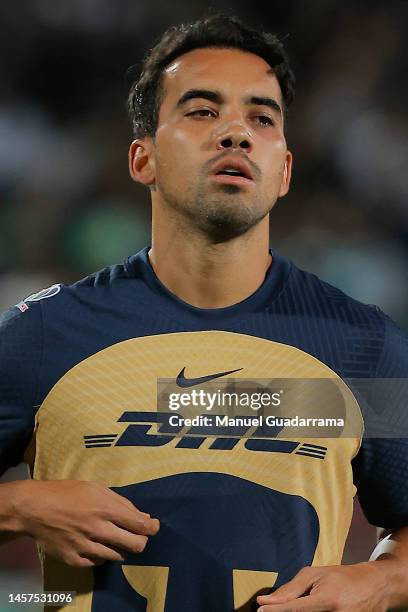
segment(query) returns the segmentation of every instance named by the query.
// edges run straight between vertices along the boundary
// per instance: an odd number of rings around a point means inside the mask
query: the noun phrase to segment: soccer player
[[[406,378],[408,371],[408,339],[380,309],[359,303],[269,249],[269,214],[277,199],[288,193],[293,160],[286,143],[287,111],[293,97],[294,81],[285,51],[275,35],[256,32],[232,17],[215,16],[167,31],[146,58],[141,76],[130,89],[129,104],[135,138],[129,149],[130,175],[150,189],[152,204],[152,245],[123,262],[98,272],[70,286],[57,285],[27,298],[5,313],[1,320],[0,464],[2,471],[25,460],[33,479],[0,485],[0,530],[5,539],[28,533],[39,543],[46,590],[78,592],[72,611],[215,612],[256,609],[266,612],[331,610],[371,612],[408,605],[408,461],[406,440],[362,437],[362,409],[354,394],[347,402],[347,415],[358,424],[351,435],[319,438],[268,435],[262,426],[247,436],[209,435],[205,427],[172,426],[158,407],[160,379],[169,382],[182,393],[239,376],[243,379],[328,379],[344,386],[346,378]],[[356,490],[369,521],[391,532],[389,552],[375,560],[348,566],[340,565]]]

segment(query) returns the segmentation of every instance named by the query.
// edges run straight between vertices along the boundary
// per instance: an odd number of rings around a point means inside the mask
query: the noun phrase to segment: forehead
[[[214,89],[220,91],[226,95],[241,92],[242,96],[251,95],[270,95],[281,101],[282,97],[280,87],[276,77],[268,63],[256,54],[235,49],[203,48],[191,51],[177,58],[165,69],[163,82],[165,95],[169,103],[176,101],[186,91],[193,88]]]

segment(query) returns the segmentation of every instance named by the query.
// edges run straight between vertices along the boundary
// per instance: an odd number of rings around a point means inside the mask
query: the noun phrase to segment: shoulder
[[[97,301],[111,289],[119,292],[125,281],[129,280],[130,276],[123,265],[113,265],[97,271],[71,284],[56,283],[24,297],[18,302],[0,314],[0,329],[3,339],[6,334],[15,337],[19,335],[24,336],[28,329],[31,337],[40,335],[42,330],[44,320],[48,320],[50,316],[58,318],[58,313],[63,313],[73,302],[86,304],[87,298],[93,302]]]
[[[47,288],[41,290],[22,299],[15,307],[21,312],[25,312],[29,309],[37,308],[37,304],[42,309],[48,310],[51,306],[62,305],[68,300],[75,296],[87,295],[91,292],[97,295],[99,291],[105,291],[111,289],[118,290],[130,277],[128,273],[123,265],[116,264],[102,269],[92,273],[70,284],[61,283],[57,283]]]
[[[382,352],[378,363],[377,372],[377,376],[381,378],[408,378],[408,335],[391,319],[381,311],[380,312],[383,318],[384,328],[384,336]]]
[[[271,311],[280,312],[289,317],[297,335],[306,338],[309,345],[319,349],[319,342],[322,347],[320,354],[332,356],[338,370],[348,377],[362,376],[383,378],[392,377],[406,377],[408,373],[408,336],[378,306],[364,303],[348,295],[343,291],[311,273],[291,264],[289,273],[276,305],[271,305]]]
[[[392,321],[377,305],[364,303],[356,299],[312,273],[304,270],[292,264],[290,274],[288,278],[287,288],[305,314],[318,314],[326,319],[339,321],[347,325],[358,327],[364,330],[370,330],[376,333],[385,333],[386,327],[392,325]]]
[[[66,290],[73,291],[85,291],[90,288],[98,289],[99,288],[108,288],[114,286],[116,287],[130,278],[130,276],[125,266],[121,264],[116,264],[97,271],[65,287]]]

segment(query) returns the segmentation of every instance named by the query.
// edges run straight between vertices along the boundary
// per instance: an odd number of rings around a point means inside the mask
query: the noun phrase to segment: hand
[[[159,521],[140,511],[127,499],[104,486],[95,482],[68,480],[56,481],[24,481],[25,486],[15,503],[17,515],[21,523],[21,531],[34,537],[45,552],[60,559],[67,564],[76,567],[89,567],[108,561],[124,561],[124,550],[136,553],[144,551],[147,541],[147,536],[155,535],[159,529]]]
[[[257,601],[261,606],[257,612],[385,612],[388,608],[389,597],[387,580],[381,570],[376,566],[376,562],[367,562],[347,566],[305,567],[290,581],[279,588],[272,594],[258,597]]]

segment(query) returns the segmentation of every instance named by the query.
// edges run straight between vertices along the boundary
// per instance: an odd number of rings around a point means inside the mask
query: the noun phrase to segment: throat
[[[170,293],[189,305],[202,309],[215,309],[226,308],[238,304],[254,294],[264,281],[267,272],[272,262],[272,258],[267,249],[256,261],[249,258],[224,258],[220,252],[218,257],[212,252],[203,257],[202,253],[196,253],[196,257],[187,257],[179,253],[174,259],[168,256],[164,259],[158,258],[153,248],[149,253],[150,262],[158,279]]]

